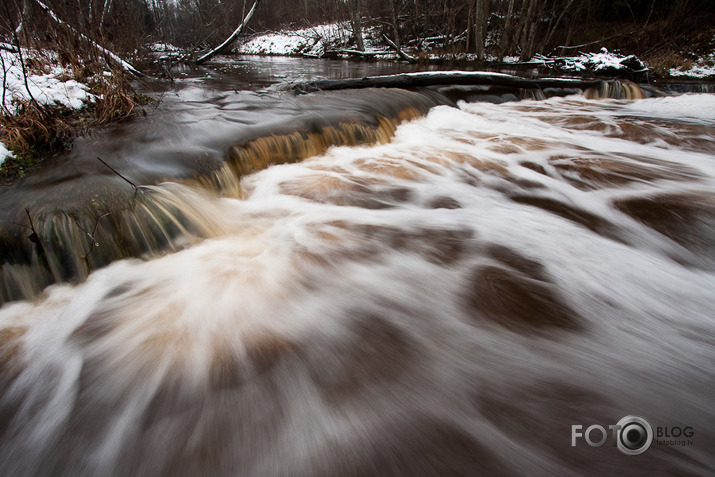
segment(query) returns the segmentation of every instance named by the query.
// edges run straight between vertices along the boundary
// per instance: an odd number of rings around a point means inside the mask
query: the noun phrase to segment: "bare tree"
[[[145,76],[130,64],[108,49],[100,45],[96,42],[59,17],[47,4],[40,0],[34,0],[37,6],[49,16],[56,23],[89,44],[93,48],[103,54],[105,57],[119,65],[122,69],[136,76]]]

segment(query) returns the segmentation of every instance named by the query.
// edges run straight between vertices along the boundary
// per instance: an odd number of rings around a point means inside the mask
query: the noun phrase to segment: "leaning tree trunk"
[[[553,35],[562,21],[566,13],[574,2],[574,0],[569,0],[559,15],[556,20],[550,27],[543,39],[543,42],[541,46],[541,51],[545,52],[547,47],[550,43]]]
[[[261,0],[255,0],[253,5],[241,23],[227,39],[217,47],[197,59],[196,63],[201,64],[207,61],[217,54],[226,51],[241,32],[253,15],[260,1]]]

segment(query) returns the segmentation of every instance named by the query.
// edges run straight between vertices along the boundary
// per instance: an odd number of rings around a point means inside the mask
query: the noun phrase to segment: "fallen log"
[[[601,84],[602,80],[591,80],[564,78],[543,78],[537,79],[525,78],[501,73],[483,72],[446,71],[438,72],[407,73],[403,74],[332,80],[319,80],[295,84],[291,87],[295,94],[304,94],[317,91],[349,89],[374,88],[405,88],[441,85],[498,85],[519,88],[576,88],[583,89],[597,87]]]
[[[364,51],[348,49],[332,49],[324,52],[323,57],[332,58],[337,58],[341,56],[352,56],[362,58],[373,58],[377,56],[385,53],[386,52],[378,51],[368,52]]]

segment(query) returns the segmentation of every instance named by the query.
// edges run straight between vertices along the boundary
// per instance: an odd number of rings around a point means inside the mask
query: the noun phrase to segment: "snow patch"
[[[645,72],[647,68],[635,55],[625,56],[613,52],[609,52],[606,48],[602,48],[599,53],[584,53],[576,57],[555,58],[554,61],[559,68],[568,71],[584,71],[588,70],[596,72],[602,72],[631,70],[635,72]]]
[[[148,47],[150,51],[155,52],[178,52],[182,51],[181,48],[175,46],[170,44],[166,43],[157,42],[152,44]]]
[[[2,167],[2,165],[8,157],[14,157],[13,153],[9,150],[6,147],[1,141],[0,143],[0,167]]]
[[[571,72],[584,72],[588,71],[605,74],[617,72],[624,72],[629,71],[633,73],[642,73],[648,70],[647,66],[639,59],[633,55],[626,56],[613,52],[608,51],[606,48],[602,48],[598,53],[582,53],[578,56],[570,57],[550,57],[541,55],[537,55],[526,64],[540,65],[559,70]],[[503,59],[503,63],[515,64],[520,62],[518,57],[507,57]]]
[[[699,57],[688,69],[677,68],[673,68],[669,70],[670,75],[674,77],[708,78],[707,77],[715,76],[715,52],[703,57]]]
[[[236,46],[234,50],[237,54],[255,55],[298,56],[323,57],[326,53],[330,52],[339,56],[367,55],[375,59],[397,59],[396,54],[390,50],[386,50],[380,38],[381,34],[377,28],[367,26],[363,31],[363,40],[365,52],[356,51],[350,25],[346,22],[338,22],[297,30],[285,30],[262,34],[246,40]]]
[[[280,55],[284,56],[299,55],[305,55],[322,56],[329,47],[346,47],[349,40],[349,24],[339,23],[326,24],[298,30],[283,30],[279,32],[262,34],[247,40],[237,46],[235,50],[238,54],[259,55]]]

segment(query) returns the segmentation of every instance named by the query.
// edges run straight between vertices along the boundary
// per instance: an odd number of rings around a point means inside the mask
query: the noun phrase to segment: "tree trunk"
[[[23,0],[23,7],[21,15],[17,26],[15,30],[15,34],[19,37],[24,31],[29,31],[29,29],[23,27],[26,25],[32,25],[34,22],[34,15],[33,0]]]
[[[355,35],[356,46],[359,51],[365,51],[362,28],[361,9],[361,0],[349,0],[351,23],[354,37]]]
[[[512,40],[513,51],[516,52],[521,45],[523,41],[524,31],[526,28],[529,7],[532,0],[523,0],[521,6],[517,24],[515,29],[514,36]]]
[[[526,46],[526,50],[529,60],[536,52],[536,36],[539,30],[540,23],[544,13],[545,7],[544,2],[540,2],[536,0],[534,2],[535,7],[532,15],[530,19],[530,30]]]
[[[398,49],[402,48],[401,47],[401,40],[399,30],[398,17],[397,0],[390,0],[391,11],[393,32],[393,40]]]
[[[395,50],[399,57],[411,63],[416,63],[418,60],[415,58],[406,54],[398,45],[393,42],[385,35],[383,35],[384,41],[394,50]]]
[[[575,88],[582,89],[598,87],[605,82],[598,80],[585,80],[562,78],[531,79],[499,73],[475,72],[424,72],[420,73],[414,73],[333,80],[320,80],[296,84],[291,87],[295,94],[302,94],[319,91],[349,89],[374,88],[402,88],[421,87],[439,85],[496,85],[519,88]]]
[[[533,54],[533,45],[535,38],[535,32],[537,20],[537,6],[538,0],[530,0],[529,3],[525,18],[523,20],[523,27],[520,39],[520,47],[521,49],[520,60],[523,61],[530,59]]]
[[[510,48],[513,43],[513,35],[514,35],[512,26],[513,22],[513,17],[516,0],[509,0],[503,28],[500,40],[499,52],[498,54],[500,61],[510,49]]]
[[[249,21],[255,12],[260,0],[255,0],[254,4],[242,22],[226,40],[217,47],[197,59],[196,63],[201,64],[210,59],[217,54],[227,50]]]
[[[465,53],[469,53],[471,49],[472,45],[473,31],[473,26],[474,1],[469,2],[469,7],[467,17],[467,25],[466,38]]]
[[[485,56],[485,45],[487,33],[487,24],[490,0],[477,0],[475,10],[475,52],[479,60],[484,60]]]
[[[109,12],[112,6],[112,0],[105,0],[104,3],[101,14],[99,27],[100,31],[102,31],[105,17]]]

